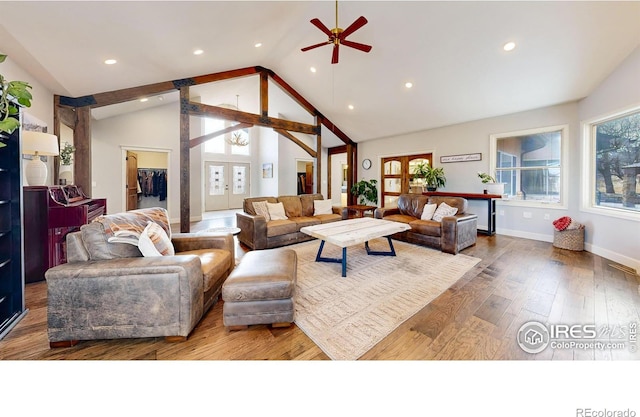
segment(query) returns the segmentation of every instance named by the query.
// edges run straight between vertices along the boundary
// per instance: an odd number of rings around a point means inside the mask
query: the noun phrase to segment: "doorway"
[[[395,207],[400,195],[406,193],[421,193],[425,191],[421,182],[413,176],[413,170],[416,164],[423,162],[432,163],[432,153],[425,153],[416,155],[396,156],[382,158],[382,162],[381,183],[382,207]]]
[[[244,199],[250,196],[250,163],[206,161],[204,165],[205,176],[205,188],[204,193],[205,211],[236,209],[242,208]]]
[[[296,159],[297,177],[297,195],[306,194],[313,194],[314,172],[314,161]]]
[[[124,201],[125,210],[130,210],[153,207],[160,207],[168,209],[168,174],[169,152],[130,148],[128,149],[123,149],[125,158],[125,185],[124,190],[125,194]]]

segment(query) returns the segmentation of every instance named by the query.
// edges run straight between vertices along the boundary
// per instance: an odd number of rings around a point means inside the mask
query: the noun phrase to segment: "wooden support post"
[[[268,118],[269,101],[268,100],[268,72],[265,70],[260,73],[260,113],[263,118]]]
[[[346,145],[347,157],[347,205],[354,205],[355,203],[354,197],[351,193],[351,188],[355,182],[355,178],[357,174],[357,172],[354,166],[356,162],[354,159],[354,148],[350,143]]]
[[[91,146],[91,108],[87,106],[76,108],[76,124],[74,128],[74,145],[76,149],[74,157],[74,184],[81,187],[84,192],[88,197],[92,197],[92,165],[91,161],[92,157]]]
[[[189,101],[189,86],[184,86],[180,88],[180,231],[187,234],[190,230],[190,138]]]
[[[321,160],[322,152],[321,119],[316,116],[315,119],[317,128],[316,145],[316,188],[315,193],[321,193],[322,189],[321,185],[322,183],[322,164]]]

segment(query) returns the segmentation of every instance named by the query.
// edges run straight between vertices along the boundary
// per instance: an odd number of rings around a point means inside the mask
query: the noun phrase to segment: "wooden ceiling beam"
[[[317,152],[287,131],[283,129],[280,129],[274,128],[274,131],[278,133],[296,144],[306,151],[311,157],[316,158],[317,156]]]
[[[246,123],[238,123],[240,124],[233,125],[219,131],[207,134],[190,140],[190,149],[200,145],[209,140],[222,135],[241,129],[246,128],[254,126]]]
[[[313,135],[317,134],[317,126],[270,117],[263,117],[259,115],[221,107],[208,105],[190,101],[185,106],[189,115],[200,116],[205,116],[216,117],[228,120],[276,129],[280,129]]]

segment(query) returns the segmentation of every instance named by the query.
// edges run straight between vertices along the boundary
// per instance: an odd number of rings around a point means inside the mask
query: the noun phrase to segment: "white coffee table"
[[[300,231],[321,240],[320,246],[316,258],[316,262],[333,262],[342,264],[342,277],[346,277],[347,253],[347,247],[359,244],[364,242],[367,255],[396,256],[390,235],[411,229],[409,225],[403,223],[373,218],[357,218],[353,219],[340,221],[301,228]],[[321,257],[325,242],[327,242],[342,248],[342,259]],[[379,237],[387,237],[390,249],[389,251],[373,251],[369,249],[368,241]]]

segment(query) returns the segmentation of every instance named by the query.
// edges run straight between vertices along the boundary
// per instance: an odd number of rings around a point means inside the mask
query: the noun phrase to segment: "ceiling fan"
[[[348,36],[369,22],[364,16],[360,16],[349,26],[344,30],[338,26],[338,1],[336,0],[336,25],[334,29],[329,29],[317,18],[312,19],[310,22],[329,37],[327,41],[309,46],[301,49],[304,52],[321,46],[333,44],[333,50],[331,64],[338,64],[339,51],[339,47],[341,44],[367,53],[372,49],[372,46],[347,40],[346,37]]]

